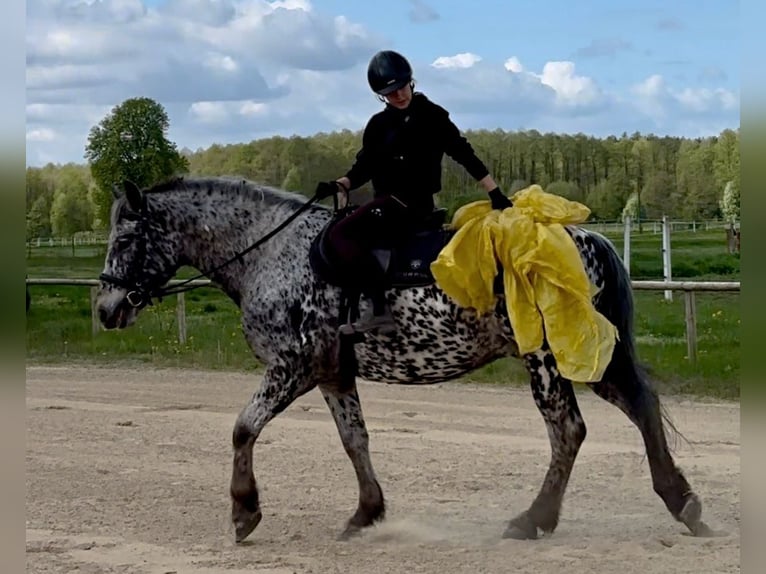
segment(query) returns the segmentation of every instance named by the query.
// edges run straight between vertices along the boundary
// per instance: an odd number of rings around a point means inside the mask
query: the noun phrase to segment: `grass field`
[[[256,370],[260,367],[249,353],[240,330],[238,309],[215,288],[203,288],[186,293],[187,343],[179,344],[175,314],[176,299],[172,297],[143,311],[140,319],[130,330],[91,334],[89,294],[86,287],[34,286],[30,288],[33,303],[27,317],[27,360],[33,362],[146,363],[161,366],[179,366],[211,369]],[[697,295],[698,362],[693,367],[686,358],[686,351],[683,296],[678,292],[671,302],[664,301],[663,292],[636,292],[636,331],[640,354],[662,391],[730,398],[739,398],[740,326],[739,294],[701,293]],[[672,238],[673,279],[739,281],[739,256],[727,254],[723,230],[707,232],[678,232]],[[27,261],[28,277],[96,278],[103,264],[103,248],[79,246],[73,258],[70,248],[34,249]],[[661,235],[632,236],[631,272],[634,279],[662,279]],[[473,373],[466,380],[489,383],[526,382],[525,372],[518,361],[506,358]],[[622,253],[622,237],[615,235],[610,237]]]

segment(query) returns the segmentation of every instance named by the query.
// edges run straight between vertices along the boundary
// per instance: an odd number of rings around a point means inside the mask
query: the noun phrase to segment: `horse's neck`
[[[216,269],[208,275],[228,292],[235,294],[242,293],[243,283],[264,252],[269,252],[271,247],[284,241],[280,234],[268,241],[268,245],[245,254],[246,268],[237,260],[238,256],[266,235],[289,216],[291,212],[289,208],[270,205],[266,202],[255,202],[245,197],[233,196],[189,197],[179,194],[178,198],[174,198],[176,214],[183,230],[180,245],[179,262],[189,265],[204,273]]]

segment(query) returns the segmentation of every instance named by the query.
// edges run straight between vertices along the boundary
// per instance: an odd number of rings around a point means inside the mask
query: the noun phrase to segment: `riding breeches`
[[[361,264],[369,258],[372,249],[392,249],[407,241],[414,223],[413,215],[405,206],[392,197],[380,197],[361,206],[330,229],[329,239],[339,263],[345,267],[353,267]]]

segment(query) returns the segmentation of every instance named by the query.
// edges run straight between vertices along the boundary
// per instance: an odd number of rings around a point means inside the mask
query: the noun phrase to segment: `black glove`
[[[505,196],[501,191],[498,186],[489,192],[489,196],[491,200],[492,209],[501,210],[511,207],[513,205],[510,199]]]
[[[334,196],[340,189],[340,185],[335,181],[329,181],[325,182],[319,182],[316,188],[315,193],[318,200],[322,200]]]

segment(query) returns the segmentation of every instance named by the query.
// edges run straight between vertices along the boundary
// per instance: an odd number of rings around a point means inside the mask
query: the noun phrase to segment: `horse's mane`
[[[222,195],[244,195],[263,202],[268,205],[284,205],[296,209],[305,204],[308,198],[300,194],[262,184],[242,178],[238,178],[230,176],[179,176],[155,184],[144,191],[146,193],[162,193],[182,189],[203,192],[216,192]]]

